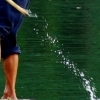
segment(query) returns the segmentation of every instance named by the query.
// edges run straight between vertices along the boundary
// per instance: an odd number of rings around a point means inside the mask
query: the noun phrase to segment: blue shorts
[[[24,16],[9,4],[5,1],[7,0],[0,0],[0,30],[1,46],[1,57],[4,59],[10,55],[13,54],[19,54],[21,53],[20,48],[17,44],[17,38],[16,40],[17,33],[22,23],[23,17]],[[14,2],[15,2],[19,5],[24,8],[27,8],[27,6],[29,2],[29,0],[14,0]]]

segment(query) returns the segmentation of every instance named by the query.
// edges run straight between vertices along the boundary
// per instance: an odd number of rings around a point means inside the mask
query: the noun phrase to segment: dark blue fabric
[[[17,33],[22,23],[23,18],[24,16],[18,11],[16,9],[6,2],[6,0],[0,0],[0,38],[2,38],[1,42],[2,54],[2,58],[5,58],[11,54],[14,53],[20,54],[21,52],[19,46],[17,46],[17,41],[16,39]],[[24,8],[27,8],[27,6],[29,2],[29,0],[14,0],[14,2],[15,2],[19,5]]]

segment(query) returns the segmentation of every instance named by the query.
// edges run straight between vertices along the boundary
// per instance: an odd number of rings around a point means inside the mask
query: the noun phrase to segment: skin
[[[17,100],[15,88],[16,80],[18,65],[18,54],[13,54],[11,55],[4,60],[4,67],[5,81],[5,87],[4,92],[2,98],[3,99],[11,98],[13,100]]]

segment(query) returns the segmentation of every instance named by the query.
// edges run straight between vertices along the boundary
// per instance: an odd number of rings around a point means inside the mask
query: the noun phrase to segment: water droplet
[[[77,10],[78,8],[78,10],[82,8],[80,7],[76,7]]]

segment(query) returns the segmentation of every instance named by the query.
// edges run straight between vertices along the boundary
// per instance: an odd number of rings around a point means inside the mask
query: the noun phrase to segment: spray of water
[[[95,86],[91,86],[91,82],[93,81],[93,78],[87,79],[86,78],[85,74],[77,68],[76,69],[76,64],[74,64],[74,62],[69,60],[67,56],[67,59],[64,55],[62,50],[57,50],[54,52],[58,55],[60,55],[61,59],[60,63],[64,64],[64,66],[65,64],[67,68],[72,70],[75,75],[79,77],[80,77],[80,78],[82,81],[83,86],[85,90],[89,93],[90,97],[90,100],[97,100],[96,94],[94,93],[96,93],[96,89]],[[52,38],[52,37],[48,35],[48,32],[47,35],[48,40],[50,40],[52,44],[56,44],[54,43],[58,42],[57,38]]]
[[[60,56],[61,59],[60,62],[61,63],[65,65],[66,65],[67,68],[71,70],[74,74],[76,76],[80,78],[82,82],[84,88],[87,92],[89,95],[90,100],[100,100],[96,95],[96,93],[97,91],[93,82],[93,78],[88,76],[88,80],[87,77],[84,73],[85,72],[80,71],[77,67],[77,64],[72,61],[69,60],[71,59],[67,59],[69,58],[64,56],[66,55],[64,55],[62,50],[58,49],[59,46],[56,44],[59,44],[59,42],[56,36],[55,37],[51,37],[48,32],[47,34],[46,32],[46,37],[43,39],[42,37],[42,41],[45,41],[46,39],[50,41],[50,43],[57,49],[55,51],[51,50],[54,54],[55,53]],[[48,24],[46,20],[46,19],[43,18],[45,17],[42,17],[46,23],[46,25],[44,27],[45,33],[46,31],[47,27],[48,29]],[[39,29],[34,29],[36,28],[33,29],[37,32],[35,33],[39,35],[38,30]],[[58,61],[57,63],[59,63]]]
[[[27,14],[29,17],[33,17],[38,18],[37,14],[33,14],[30,9],[26,9]]]

